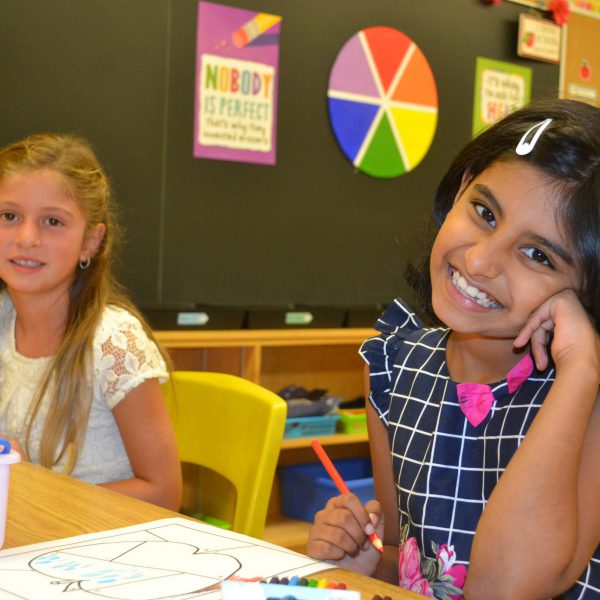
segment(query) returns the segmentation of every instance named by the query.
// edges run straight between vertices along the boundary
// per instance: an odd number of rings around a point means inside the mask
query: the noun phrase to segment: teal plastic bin
[[[287,418],[283,438],[316,437],[328,435],[333,435],[336,431],[337,422],[339,421],[339,416],[337,415],[327,415],[303,417],[297,417]]]

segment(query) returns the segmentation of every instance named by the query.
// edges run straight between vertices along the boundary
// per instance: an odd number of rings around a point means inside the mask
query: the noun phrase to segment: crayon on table
[[[319,458],[338,489],[341,493],[350,493],[349,489],[337,470],[329,458],[322,446],[318,440],[313,440],[311,444],[313,449]],[[384,552],[383,545],[380,538],[376,532],[368,536],[375,549],[382,553]]]

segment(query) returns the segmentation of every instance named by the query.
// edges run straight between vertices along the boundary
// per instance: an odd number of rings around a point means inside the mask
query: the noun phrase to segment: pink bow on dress
[[[490,411],[494,401],[494,396],[491,388],[488,384],[472,383],[459,383],[457,386],[457,393],[459,405],[470,424],[476,427],[484,420]],[[533,371],[534,366],[531,356],[527,353],[508,373],[506,379],[509,393],[513,393],[526,381]]]

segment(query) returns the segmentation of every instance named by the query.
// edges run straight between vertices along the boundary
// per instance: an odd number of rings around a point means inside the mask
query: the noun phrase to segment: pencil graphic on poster
[[[246,46],[281,20],[281,16],[272,15],[265,13],[258,13],[255,17],[246,23],[241,27],[232,33],[232,44],[238,48],[242,48]]]

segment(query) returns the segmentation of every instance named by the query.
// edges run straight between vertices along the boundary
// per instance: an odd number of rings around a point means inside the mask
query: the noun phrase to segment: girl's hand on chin
[[[540,305],[532,314],[514,342],[514,347],[524,347],[529,341],[536,366],[540,371],[548,366],[547,346],[552,335],[552,340],[550,349],[557,371],[570,366],[577,369],[588,368],[595,369],[600,382],[600,339],[590,318],[573,290],[566,289],[552,296]]]

